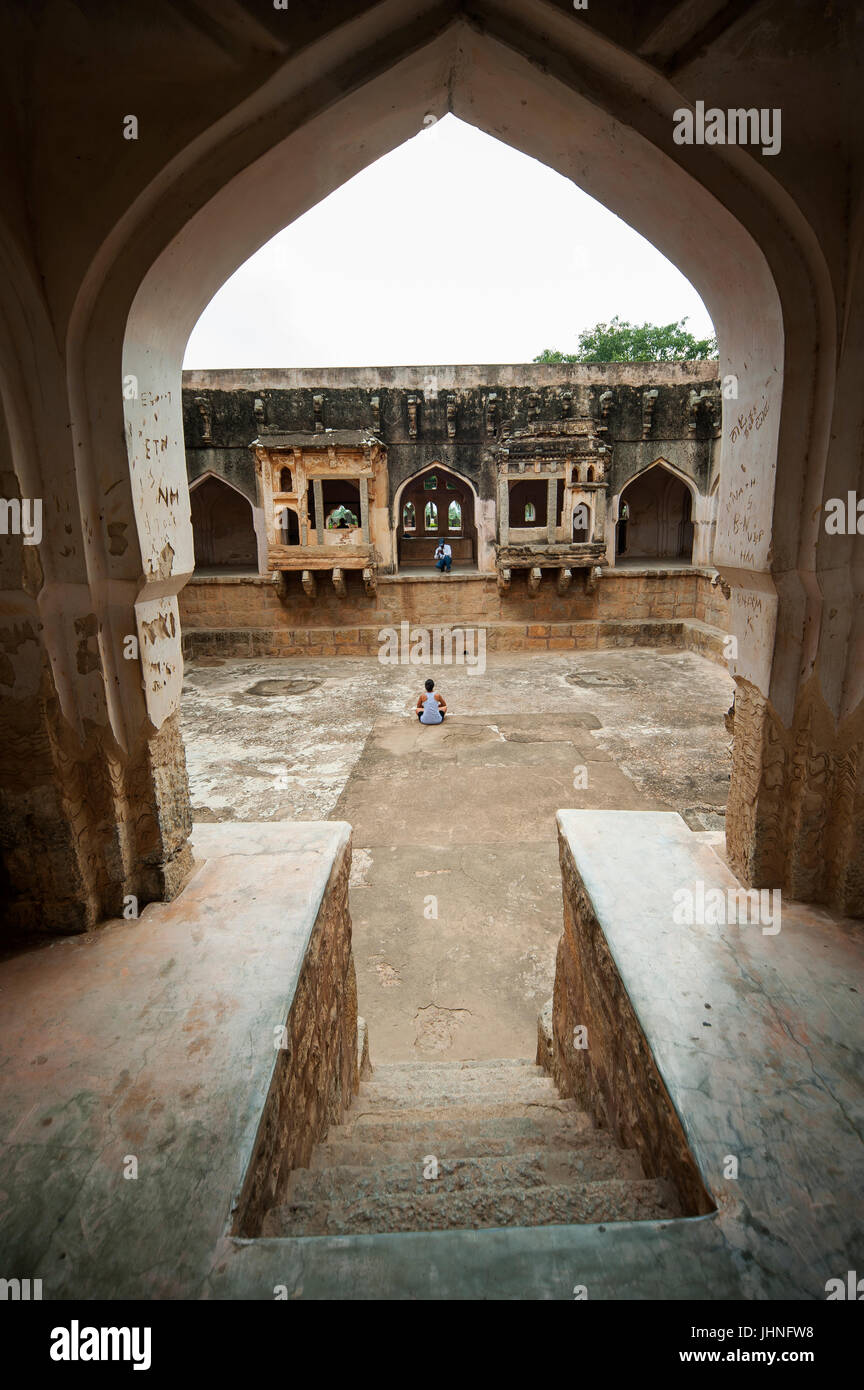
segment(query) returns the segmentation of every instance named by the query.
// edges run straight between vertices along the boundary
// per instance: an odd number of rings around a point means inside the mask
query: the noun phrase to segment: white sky
[[[687,316],[687,328],[699,338],[713,334],[713,325],[693,286],[649,242],[560,174],[449,115],[353,178],[267,243],[224,284],[201,316],[187,343],[186,368],[404,365],[529,362],[546,347],[575,352],[580,330],[617,314],[628,321],[666,323]]]

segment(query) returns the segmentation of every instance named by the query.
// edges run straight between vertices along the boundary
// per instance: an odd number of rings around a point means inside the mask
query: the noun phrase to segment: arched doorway
[[[341,99],[337,45],[323,35],[315,60],[334,82],[316,81],[290,98],[299,113],[285,136],[285,95],[277,82],[253,123],[244,104],[213,126],[177,170],[157,210],[143,205],[101,260],[67,337],[81,360],[74,378],[75,418],[87,421],[86,460],[93,473],[121,436],[116,367],[102,345],[123,340],[123,378],[148,387],[123,402],[132,475],[148,477],[147,441],[168,436],[170,445],[158,461],[159,477],[182,495],[186,486],[177,386],[185,341],[203,306],[245,255],[380,153],[418,131],[426,113],[455,112],[493,132],[510,130],[520,148],[572,178],[657,245],[694,282],[715,322],[721,345],[720,375],[732,374],[740,410],[757,409],[767,424],[745,441],[723,433],[724,479],[717,538],[717,560],[731,569],[739,653],[733,674],[759,692],[749,710],[768,700],[778,613],[789,642],[799,641],[795,603],[778,594],[764,575],[814,554],[818,528],[792,519],[781,552],[773,528],[775,477],[796,496],[818,487],[828,445],[835,360],[828,346],[836,336],[832,282],[825,259],[794,201],[766,203],[762,168],[731,150],[676,146],[658,100],[671,114],[682,98],[670,82],[599,36],[585,47],[582,24],[555,32],[562,56],[557,76],[540,69],[534,59],[539,44],[548,50],[548,31],[535,24],[535,10],[548,19],[549,6],[527,5],[519,39],[504,44],[459,22],[422,43],[411,30],[411,53],[391,61],[391,47],[366,31],[356,61],[363,80]],[[156,578],[139,592],[138,605],[172,605],[192,566],[189,528],[171,512],[140,528],[143,573]],[[756,870],[737,829],[774,815],[769,797],[754,812],[762,766],[747,756],[741,715],[736,731],[732,801],[742,812],[734,824],[733,863]],[[733,455],[752,492],[757,542],[742,534],[730,498]],[[147,697],[156,727],[177,712],[183,667],[177,662],[169,680]],[[603,96],[592,104],[579,87],[606,62]],[[751,592],[759,595],[763,626],[757,634],[744,606]],[[577,145],[561,145],[560,130],[580,127]],[[170,588],[158,558],[171,546]],[[111,499],[115,514],[128,499],[116,490]],[[791,721],[795,694],[785,702],[783,718]],[[314,103],[323,89],[329,96],[323,107]]]
[[[474,517],[474,499],[471,487],[451,471],[436,465],[409,482],[404,488],[398,501],[397,538],[399,567],[428,566],[434,564],[434,553],[440,541],[445,540],[451,547],[454,567],[476,566],[476,529]]]
[[[190,488],[190,500],[196,572],[212,569],[257,571],[258,552],[251,503],[236,489],[211,473]]]
[[[287,506],[281,506],[279,520],[279,536],[281,545],[299,545],[300,541],[299,520],[296,510]]]
[[[624,487],[620,496],[618,525],[616,532],[616,556],[626,560],[647,559],[665,559],[692,560],[693,547],[692,492],[683,481],[659,463],[640,474]]]

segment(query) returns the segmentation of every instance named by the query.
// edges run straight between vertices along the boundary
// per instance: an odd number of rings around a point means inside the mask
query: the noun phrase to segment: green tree
[[[616,316],[608,323],[599,323],[590,329],[583,330],[579,336],[579,351],[573,355],[546,348],[533,360],[538,363],[601,363],[623,361],[660,361],[705,360],[717,357],[717,338],[696,339],[685,327],[687,318],[665,325],[645,324],[637,325],[621,320]]]

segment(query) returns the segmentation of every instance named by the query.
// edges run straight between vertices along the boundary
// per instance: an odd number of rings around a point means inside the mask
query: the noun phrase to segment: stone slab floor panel
[[[640,650],[517,654],[490,657],[484,674],[459,665],[431,670],[452,711],[442,727],[420,728],[411,712],[428,669],[385,665],[371,658],[197,661],[187,664],[183,722],[196,821],[345,819],[353,826],[352,913],[360,1011],[369,1024],[373,1062],[533,1056],[538,1012],[551,994],[563,912],[554,817],[559,807],[679,811],[696,830],[722,827],[730,761],[723,716],[731,701],[732,682],[724,670],[690,653]]]

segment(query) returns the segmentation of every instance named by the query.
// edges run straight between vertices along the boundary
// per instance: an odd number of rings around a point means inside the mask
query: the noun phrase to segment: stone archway
[[[616,534],[616,559],[664,559],[693,561],[693,492],[683,479],[659,461],[628,482],[619,494]],[[626,506],[628,517],[622,518]]]
[[[397,538],[399,567],[426,566],[434,564],[434,552],[441,539],[451,546],[454,567],[477,566],[477,534],[474,510],[474,493],[469,483],[451,470],[436,464],[405,483],[399,491],[397,502]]]
[[[44,653],[47,687],[58,696],[70,758],[112,786],[112,758],[137,779],[149,826],[146,848],[115,844],[118,815],[82,807],[88,849],[75,863],[86,880],[89,918],[116,904],[122,885],[170,894],[183,878],[188,814],[178,760],[177,716],[182,670],[176,596],[194,567],[179,392],[184,344],[203,307],[234,269],[269,237],[357,171],[449,110],[571,177],[651,240],[695,285],[719,330],[721,376],[735,379],[735,406],[726,414],[716,556],[731,588],[739,689],[729,823],[730,859],[743,878],[864,911],[859,822],[852,822],[842,769],[861,750],[862,677],[853,666],[855,627],[851,540],[827,553],[819,522],[828,476],[835,493],[851,475],[856,425],[836,394],[837,310],[830,268],[799,195],[757,154],[735,148],[675,146],[672,113],[688,101],[686,68],[674,78],[562,8],[526,0],[515,26],[508,6],[489,0],[481,33],[459,4],[411,6],[369,6],[328,31],[322,19],[308,48],[225,95],[223,108],[174,136],[172,111],[154,114],[148,148],[168,152],[129,168],[101,198],[93,225],[82,223],[81,246],[62,247],[62,275],[21,264],[17,236],[0,228],[16,294],[4,296],[2,338],[8,450],[24,496],[53,496],[38,598],[22,583],[21,615],[35,635],[16,656],[16,699],[33,698]],[[100,634],[78,679],[68,659],[84,631]],[[857,246],[850,254],[846,322],[862,288]],[[140,667],[122,659],[130,629],[140,640]],[[828,761],[827,782],[799,774]],[[44,258],[56,257],[49,227],[40,242]],[[850,326],[842,350],[859,352],[859,337]]]
[[[258,545],[251,503],[235,488],[211,472],[203,476],[190,487],[191,520],[194,539],[196,573],[208,569],[258,572]]]

